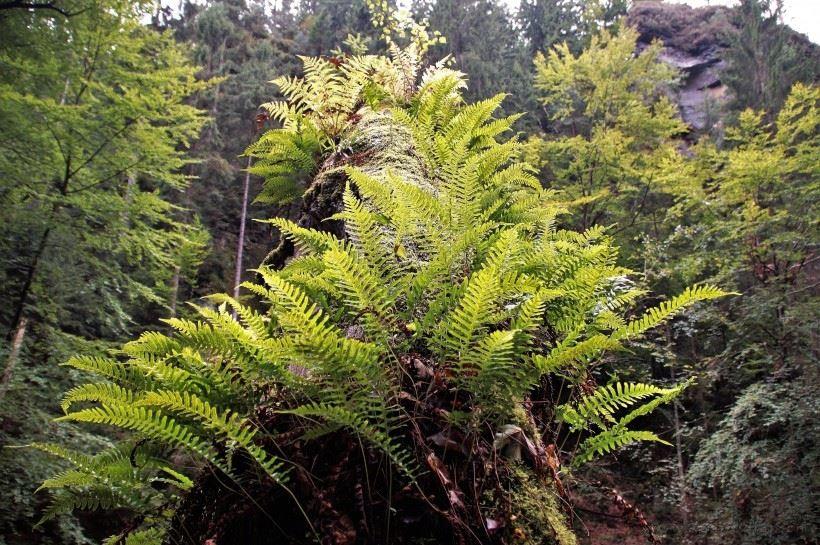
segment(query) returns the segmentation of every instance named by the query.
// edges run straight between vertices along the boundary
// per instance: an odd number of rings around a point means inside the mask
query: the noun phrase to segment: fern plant
[[[615,382],[598,388],[592,393],[581,398],[577,403],[560,405],[557,409],[558,419],[570,425],[573,431],[589,431],[596,428],[600,430],[586,438],[580,445],[572,460],[573,466],[579,466],[590,461],[595,457],[615,450],[635,441],[652,441],[670,444],[650,431],[628,429],[628,425],[637,418],[649,414],[662,404],[670,402],[682,392],[691,382],[686,382],[672,388],[662,388],[648,384]],[[616,419],[614,415],[620,410],[632,407],[648,398],[652,399],[639,405],[623,416]]]
[[[536,416],[533,408],[558,404],[544,386],[555,378],[576,389],[588,381],[603,352],[619,350],[625,341],[666,320],[693,303],[723,295],[717,287],[699,286],[631,321],[624,313],[642,292],[634,288],[603,228],[579,233],[557,229],[555,218],[564,212],[551,191],[543,189],[520,158],[517,139],[505,139],[517,117],[495,117],[503,96],[468,105],[460,98],[465,76],[439,65],[418,76],[411,52],[395,52],[392,59],[373,57],[348,59],[339,67],[325,60],[306,60],[306,79],[279,81],[291,101],[269,107],[285,124],[276,134],[318,143],[311,158],[331,157],[340,143],[357,132],[355,112],[389,128],[411,153],[384,164],[336,164],[345,185],[336,220],[344,222],[344,238],[281,219],[270,220],[298,250],[282,269],[259,268],[259,282],[243,284],[256,298],[249,304],[220,294],[198,309],[199,320],[168,320],[172,333],[149,332],[107,358],[76,357],[67,364],[99,378],[65,394],[63,420],[100,424],[130,431],[140,442],[191,455],[236,482],[269,482],[279,490],[296,483],[294,497],[311,486],[303,465],[324,475],[322,483],[347,499],[334,506],[300,496],[312,528],[357,517],[369,528],[365,542],[384,543],[418,530],[474,542],[489,515],[509,517],[515,498],[482,505],[482,491],[506,489],[498,479],[516,480],[515,473],[493,465],[497,430],[514,430],[522,436],[536,480],[548,488],[543,440],[558,433],[550,421]],[[658,439],[647,432],[628,431],[626,425],[684,388],[660,389],[646,385],[615,385],[560,407],[561,418],[579,430],[602,429],[585,442],[576,463],[635,439]],[[448,514],[429,528],[397,529],[394,502],[416,502]],[[280,161],[301,160],[267,134],[250,153],[264,153],[283,167],[269,172],[268,183],[279,188],[289,169]],[[184,470],[166,461],[160,468],[178,489],[190,485]],[[49,485],[70,493],[90,491],[88,482],[64,478]],[[656,396],[621,419],[614,421],[614,409]],[[324,436],[332,436],[340,448],[313,450]],[[506,530],[493,538],[503,543],[516,529],[512,518]],[[366,508],[361,490],[380,490]]]
[[[303,64],[303,77],[284,76],[273,80],[285,99],[261,105],[271,119],[280,123],[282,128],[269,130],[247,149],[246,154],[257,159],[250,170],[265,180],[263,190],[256,200],[263,203],[284,204],[298,198],[322,168],[322,160],[329,160],[332,169],[334,159],[361,119],[362,109],[369,106],[377,109],[393,101],[406,101],[413,88],[421,62],[415,45],[403,50],[393,45],[391,58],[372,55],[361,55],[327,58],[300,57]]]
[[[30,446],[63,460],[69,464],[68,469],[45,480],[38,490],[53,491],[51,504],[45,512],[41,524],[59,515],[76,509],[85,510],[111,509],[125,507],[146,513],[161,507],[167,500],[182,491],[190,489],[193,483],[190,479],[160,459],[156,448],[141,441],[127,441],[91,456],[56,444],[36,443]],[[164,494],[155,488],[158,484],[167,490]]]

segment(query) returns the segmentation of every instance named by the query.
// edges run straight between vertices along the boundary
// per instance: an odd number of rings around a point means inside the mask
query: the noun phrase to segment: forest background
[[[635,445],[586,465],[572,479],[576,531],[590,543],[643,543],[659,538],[669,543],[817,543],[820,488],[818,372],[818,147],[820,49],[782,23],[782,6],[775,1],[745,0],[736,8],[692,8],[658,2],[523,0],[515,12],[495,0],[421,0],[410,4],[409,15],[442,35],[426,54],[432,62],[449,55],[452,67],[468,74],[468,101],[505,93],[504,114],[525,113],[514,126],[543,187],[555,189],[571,211],[559,221],[580,231],[603,225],[622,249],[622,264],[642,273],[635,285],[654,295],[641,304],[658,303],[694,283],[711,282],[740,295],[680,315],[626,352],[604,358],[595,375],[669,386],[691,376],[697,379],[673,405],[652,415],[645,425],[672,445]],[[260,106],[278,97],[273,78],[302,73],[297,55],[339,57],[346,45],[382,54],[387,46],[365,0],[222,1],[184,2],[177,9],[121,0],[67,0],[34,4],[0,1],[0,199],[2,323],[0,402],[0,446],[56,441],[86,449],[107,444],[100,435],[52,419],[60,413],[60,396],[78,382],[77,373],[60,365],[75,353],[100,353],[157,326],[158,319],[192,314],[187,303],[218,292],[241,295],[238,285],[280,245],[278,230],[258,219],[298,214],[282,195],[267,195],[244,150],[275,123]],[[121,518],[66,512],[34,528],[50,504],[48,494],[34,490],[61,465],[45,453],[6,447],[0,450],[0,543],[94,543],[118,530]]]

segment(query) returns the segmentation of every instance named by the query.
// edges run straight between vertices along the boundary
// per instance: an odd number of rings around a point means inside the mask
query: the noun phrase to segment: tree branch
[[[67,18],[77,15],[87,10],[87,8],[73,13],[66,10],[56,5],[56,2],[28,2],[20,0],[11,0],[0,3],[0,10],[22,9],[27,10],[48,10],[56,12]]]

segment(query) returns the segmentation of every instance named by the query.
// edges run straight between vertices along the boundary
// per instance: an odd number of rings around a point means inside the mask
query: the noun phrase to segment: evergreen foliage
[[[820,74],[820,54],[796,39],[794,32],[783,24],[784,0],[742,0],[734,11],[733,22],[737,30],[729,34],[730,46],[727,51],[728,63],[725,78],[732,91],[735,110],[740,111],[749,108],[773,114],[779,111],[794,84],[798,82],[816,83]]]
[[[522,32],[527,42],[532,56],[564,43],[573,54],[577,54],[590,45],[590,40],[603,31],[614,31],[619,24],[619,20],[626,15],[628,4],[622,0],[593,0],[589,1],[571,0],[522,0],[517,13]]]
[[[581,39],[577,32],[573,32],[573,27],[579,28],[582,8],[581,3],[573,0],[522,0],[518,14],[523,33],[528,42],[530,55],[534,56],[541,51],[547,50],[560,43],[568,43],[573,51],[576,51],[581,44]]]
[[[662,404],[670,402],[689,384],[685,383],[673,388],[661,388],[646,384],[617,382],[599,388],[581,399],[577,406],[563,405],[558,407],[559,418],[575,429],[589,429],[593,424],[601,430],[584,440],[573,460],[573,465],[580,465],[589,461],[595,457],[615,450],[635,441],[653,441],[669,444],[651,431],[630,430],[627,426],[636,419],[649,414]],[[652,396],[656,397],[632,410],[623,417],[617,419],[612,415],[620,409],[627,408],[642,400]]]
[[[139,329],[144,321],[168,314],[178,294],[194,285],[193,275],[209,239],[193,213],[183,208],[181,195],[191,180],[183,170],[191,163],[187,150],[205,122],[205,113],[185,102],[191,94],[207,88],[210,82],[197,80],[185,49],[169,36],[144,26],[148,2],[81,1],[54,2],[67,16],[53,9],[0,9],[0,232],[0,290],[6,303],[0,313],[4,341],[0,344],[3,372],[0,382],[0,443],[2,447],[29,442],[60,442],[69,447],[92,449],[104,442],[86,430],[50,422],[58,408],[59,392],[73,386],[73,376],[57,365],[74,352],[98,353]],[[46,495],[32,496],[33,485],[61,467],[44,452],[2,448],[0,455],[0,484],[5,500],[0,508],[0,542],[33,543],[46,537],[64,543],[89,543],[96,531],[111,533],[104,522],[82,526],[62,509],[42,527],[31,529],[46,505]],[[110,516],[111,528],[120,521]]]
[[[197,92],[191,102],[211,117],[189,153],[198,163],[190,165],[188,172],[197,177],[198,182],[189,187],[184,198],[185,205],[196,211],[213,238],[209,253],[198,272],[196,289],[185,295],[191,298],[219,291],[230,291],[234,282],[235,260],[243,193],[242,188],[249,161],[240,155],[256,138],[265,125],[259,106],[270,98],[272,87],[269,82],[278,75],[295,75],[299,69],[297,54],[307,51],[308,46],[300,21],[286,2],[282,4],[240,0],[216,0],[207,2],[183,2],[178,17],[168,17],[158,25],[173,31],[178,41],[190,49],[190,56],[201,68],[198,77],[213,80],[217,83]],[[246,256],[240,266],[241,271],[260,263],[268,249],[270,234],[265,226],[248,221],[243,242]],[[249,203],[250,217],[265,215],[264,206]],[[253,175],[248,179],[250,195],[258,192],[258,179]]]
[[[0,545],[90,544],[421,543],[534,543],[574,545],[583,540],[631,542],[641,530],[652,543],[810,543],[816,532],[817,368],[818,123],[817,48],[783,25],[780,1],[745,0],[734,8],[635,4],[629,13],[639,32],[621,26],[625,1],[522,0],[517,11],[501,1],[423,0],[401,9],[383,0],[185,0],[177,10],[142,1],[59,0],[39,3],[0,2],[0,193],[2,224],[0,283],[6,291],[0,401]],[[680,54],[728,61],[704,67],[728,85],[732,112],[718,111],[709,136],[683,125],[676,108],[678,74],[664,63]],[[680,73],[690,90],[701,65]]]
[[[431,54],[435,59],[450,55],[454,67],[469,76],[469,88],[465,90],[465,97],[472,102],[501,93],[509,93],[507,100],[502,107],[507,114],[525,112],[532,113],[519,122],[519,127],[534,127],[539,120],[535,114],[537,107],[529,82],[532,73],[530,55],[517,27],[515,16],[508,4],[487,0],[472,1],[462,0],[418,0],[413,2],[414,12],[426,21],[446,38],[446,43],[431,48]]]

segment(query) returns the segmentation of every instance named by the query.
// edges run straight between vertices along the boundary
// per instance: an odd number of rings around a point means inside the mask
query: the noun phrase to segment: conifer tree
[[[331,55],[349,35],[359,35],[366,38],[374,44],[378,42],[378,29],[374,28],[371,20],[372,14],[369,0],[346,0],[331,2],[326,2],[319,0],[305,0],[298,3],[297,17],[307,30],[307,42],[304,54],[313,56],[320,55]],[[396,6],[394,1],[385,2],[386,6]]]
[[[589,44],[592,37],[604,30],[614,32],[620,19],[626,15],[628,4],[622,0],[522,0],[519,5],[518,18],[523,34],[528,44],[531,57],[562,43],[566,43],[573,54],[578,54]]]
[[[582,7],[579,2],[572,0],[522,0],[519,6],[518,17],[523,33],[528,43],[531,56],[535,56],[537,52],[542,52],[560,43],[568,43],[571,51],[577,52],[581,44],[580,28]]]
[[[535,111],[534,102],[528,82],[531,72],[530,59],[524,41],[519,39],[513,15],[505,3],[492,0],[469,1],[459,0],[441,0],[437,1],[417,1],[413,12],[429,21],[430,27],[442,33],[447,42],[433,48],[433,56],[451,55],[456,68],[469,75],[470,85],[465,95],[471,100],[477,100],[502,92],[509,94],[503,108],[509,113]],[[518,125],[534,125],[537,120],[527,115]]]
[[[735,110],[739,112],[747,108],[766,112],[773,118],[779,110],[795,82],[816,83],[820,74],[820,57],[815,48],[809,47],[796,40],[794,32],[783,23],[784,0],[742,0],[733,13],[735,31],[729,35],[730,46],[727,50],[727,66],[724,77],[733,94]]]
[[[305,52],[304,37],[299,35],[296,16],[285,8],[272,13],[266,10],[265,3],[241,0],[221,0],[204,3],[186,3],[181,15],[168,21],[178,40],[190,45],[193,59],[202,67],[199,77],[219,79],[218,83],[195,94],[193,103],[209,113],[211,118],[192,148],[191,155],[199,160],[188,169],[200,182],[186,190],[185,204],[199,214],[213,238],[212,250],[200,270],[198,295],[234,289],[237,269],[243,279],[248,277],[247,269],[259,263],[269,249],[270,229],[255,222],[245,221],[242,259],[238,261],[239,235],[242,229],[240,213],[243,207],[244,187],[247,181],[251,201],[258,188],[259,178],[247,177],[248,158],[240,156],[266,122],[258,108],[276,89],[268,82],[278,75],[298,73],[296,54]],[[261,207],[245,201],[249,216],[260,215]]]

